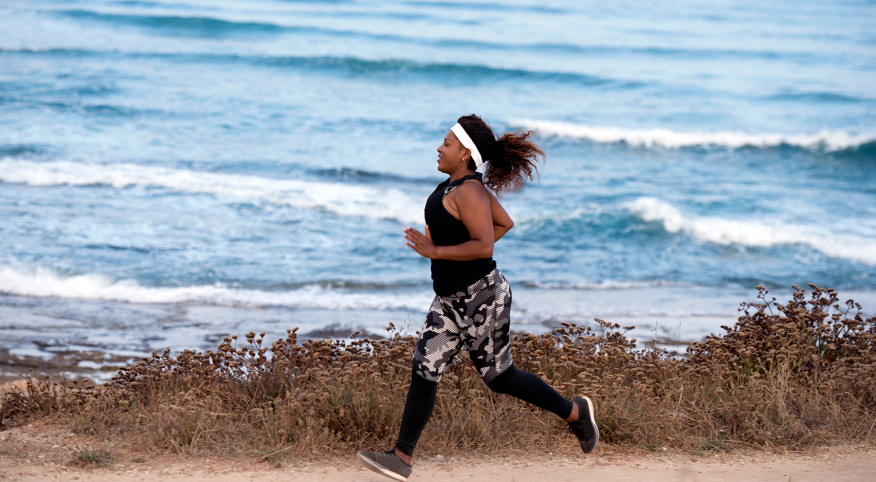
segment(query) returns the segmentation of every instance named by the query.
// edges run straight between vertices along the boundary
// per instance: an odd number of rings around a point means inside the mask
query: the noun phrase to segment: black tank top
[[[455,218],[447,211],[443,204],[444,197],[467,180],[476,179],[481,182],[481,174],[465,176],[451,183],[449,179],[439,184],[434,192],[428,198],[425,208],[425,220],[430,229],[433,242],[437,246],[448,246],[461,244],[471,240],[470,234],[462,221]],[[488,274],[497,267],[495,262],[491,257],[476,260],[460,261],[435,259],[431,260],[431,274],[435,293],[440,296],[449,296],[461,291]]]

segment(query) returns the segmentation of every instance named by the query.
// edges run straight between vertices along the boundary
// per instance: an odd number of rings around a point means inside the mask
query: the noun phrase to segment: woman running
[[[537,376],[515,368],[511,360],[509,331],[510,327],[511,290],[492,257],[494,244],[513,227],[513,222],[492,191],[499,194],[510,188],[519,188],[527,177],[531,180],[538,156],[544,157],[543,151],[529,139],[530,132],[506,133],[497,140],[491,128],[477,115],[460,117],[438,148],[438,170],[450,176],[428,198],[425,208],[425,234],[409,227],[404,229],[405,243],[423,257],[430,258],[434,297],[414,353],[412,376],[396,446],[387,452],[358,452],[357,457],[369,469],[397,480],[406,480],[412,469],[411,460],[417,441],[434,408],[438,384],[448,366],[461,348],[465,348],[483,380],[491,390],[516,397],[553,413],[565,420],[578,439],[584,453],[590,453],[598,442],[598,433],[591,400],[587,396],[568,401]],[[475,170],[488,160],[483,177]]]

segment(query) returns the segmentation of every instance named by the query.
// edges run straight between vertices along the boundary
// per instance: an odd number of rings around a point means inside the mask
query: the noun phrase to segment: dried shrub
[[[835,290],[812,286],[810,300],[798,286],[787,305],[776,304],[760,286],[757,303],[742,303],[737,324],[690,346],[684,356],[638,347],[626,334],[631,328],[596,319],[595,328],[566,324],[546,335],[516,335],[511,348],[516,366],[539,375],[568,398],[585,393],[595,400],[602,441],[631,448],[672,446],[699,453],[743,446],[801,448],[839,441],[869,442],[876,419],[876,350],[876,318],[861,319],[861,306],[850,300],[841,304]],[[235,337],[224,338],[216,351],[184,351],[174,357],[166,349],[125,368],[107,385],[82,387],[28,379],[27,390],[6,393],[0,406],[0,420],[4,423],[26,417],[54,415],[80,430],[103,437],[136,436],[140,445],[180,453],[238,451],[266,460],[389,447],[394,443],[410,378],[410,361],[417,339],[396,333],[391,324],[389,339],[307,340],[299,343],[295,330],[288,330],[286,337],[267,345],[263,334],[248,333],[244,344]],[[563,450],[574,453],[577,445],[558,418],[511,397],[492,393],[479,378],[469,358],[460,355],[450,366],[439,387],[435,411],[419,443],[424,451],[448,453],[472,448],[494,450]]]
[[[95,448],[88,445],[74,447],[70,449],[73,456],[72,464],[82,466],[94,466],[109,467],[113,460],[113,456],[108,445]]]

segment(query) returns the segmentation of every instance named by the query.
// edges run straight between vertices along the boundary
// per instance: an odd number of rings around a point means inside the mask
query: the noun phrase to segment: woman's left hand
[[[426,258],[432,259],[436,257],[437,253],[437,248],[433,242],[428,225],[425,226],[425,235],[410,227],[406,227],[404,230],[405,244],[414,249],[417,253]]]

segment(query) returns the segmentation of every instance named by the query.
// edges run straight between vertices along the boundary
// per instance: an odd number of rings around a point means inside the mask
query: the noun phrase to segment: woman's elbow
[[[482,246],[481,252],[479,253],[481,258],[489,258],[493,256],[494,246],[494,242],[485,242]]]

